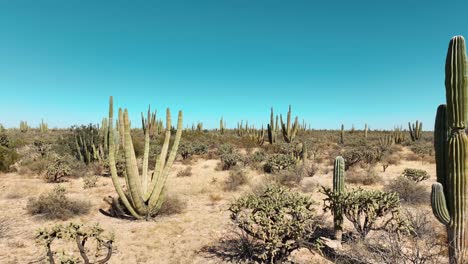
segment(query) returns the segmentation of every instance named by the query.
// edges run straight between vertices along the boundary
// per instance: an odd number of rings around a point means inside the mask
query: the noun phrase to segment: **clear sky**
[[[432,129],[437,105],[445,101],[444,80],[444,65],[448,42],[453,35],[468,35],[468,1],[399,0],[337,1],[253,0],[139,1],[29,0],[0,0],[0,122],[9,127],[18,126],[21,119],[36,127],[42,117],[52,127],[63,127],[75,124],[97,122],[107,115],[108,97],[113,94],[117,105],[127,107],[136,125],[140,114],[149,104],[161,111],[169,106],[174,113],[181,108],[184,112],[185,125],[200,121],[207,127],[217,126],[222,115],[230,128],[243,118],[258,125],[268,123],[271,105],[277,112],[286,113],[288,104],[292,104],[293,112],[316,128],[338,128],[342,122],[349,128],[353,124],[359,129],[366,121],[371,128],[389,128],[418,119],[423,121],[426,129]]]

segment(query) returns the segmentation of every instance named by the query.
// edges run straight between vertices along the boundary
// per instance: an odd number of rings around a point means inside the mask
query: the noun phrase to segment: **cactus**
[[[256,131],[258,130],[252,129],[248,130],[248,135],[251,141],[255,143],[256,145],[261,146],[264,144],[265,138],[265,132],[263,126],[263,124],[261,130]]]
[[[409,132],[410,136],[412,140],[412,141],[416,141],[420,139],[421,138],[422,128],[422,122],[419,122],[417,119],[416,123],[410,124],[412,123],[408,122]]]
[[[282,116],[280,113],[280,119],[282,132],[285,142],[290,143],[294,140],[298,131],[299,126],[298,121],[298,117],[296,116],[295,120],[293,125],[291,125],[291,105],[289,105],[289,109],[287,115],[287,124],[285,125],[282,118]]]
[[[379,145],[382,147],[388,147],[394,144],[395,140],[394,141],[394,136],[392,135],[386,135],[383,137],[379,138]]]
[[[396,144],[400,144],[404,142],[406,138],[405,134],[402,128],[395,127],[393,133],[393,137],[395,145]]]
[[[460,264],[467,262],[466,249],[467,245],[466,228],[467,191],[468,161],[468,138],[465,131],[467,127],[468,94],[468,73],[466,67],[465,41],[463,37],[457,36],[450,41],[447,55],[445,73],[446,98],[447,104],[438,106],[435,122],[434,141],[436,163],[437,183],[432,185],[431,200],[433,213],[439,221],[447,227],[449,255],[450,263]]]
[[[344,192],[344,176],[345,162],[343,157],[339,156],[335,158],[333,173],[333,192],[337,195],[342,195]],[[335,240],[342,241],[343,223],[343,215],[341,206],[336,206],[333,213],[334,219]]]
[[[220,133],[221,135],[224,134],[225,130],[225,125],[226,127],[225,121],[223,121],[223,117],[221,117],[220,122]]]
[[[27,121],[20,121],[20,131],[24,133],[28,131],[29,127],[27,123]]]
[[[276,127],[274,121],[274,115],[273,108],[271,108],[270,120],[270,124],[267,125],[268,135],[269,143],[272,144],[276,143],[278,130],[278,116],[276,116]]]
[[[125,192],[120,183],[117,173],[115,155],[115,142],[110,140],[108,156],[112,179],[113,184],[118,194],[119,199],[112,199],[112,214],[121,217],[131,217],[139,219],[148,219],[158,213],[164,198],[164,187],[171,167],[175,159],[183,128],[182,121],[182,111],[179,111],[178,118],[177,129],[171,151],[169,153],[169,144],[171,137],[171,116],[169,108],[166,111],[166,121],[165,138],[160,155],[156,160],[155,168],[151,175],[148,169],[150,141],[149,131],[151,130],[152,122],[146,122],[145,133],[145,144],[142,173],[140,176],[132,141],[130,124],[127,110],[121,111],[119,108],[119,129],[123,135],[124,149],[126,169],[125,177],[127,185],[127,192]],[[109,111],[109,124],[110,138],[114,138],[114,131],[112,127],[113,121],[113,98],[110,96]],[[123,205],[126,210],[121,206]]]
[[[41,119],[41,122],[39,126],[39,129],[41,133],[46,133],[48,130],[48,124],[43,121],[43,119]]]
[[[364,130],[364,138],[367,139],[368,135],[368,126],[366,122]]]
[[[342,124],[341,127],[340,140],[340,144],[344,144],[344,124]]]

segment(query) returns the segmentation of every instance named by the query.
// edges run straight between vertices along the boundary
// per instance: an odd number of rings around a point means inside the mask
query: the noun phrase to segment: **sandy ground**
[[[73,179],[61,184],[67,189],[69,197],[91,201],[91,211],[86,215],[67,220],[88,224],[99,223],[104,229],[115,233],[115,250],[110,263],[227,263],[228,261],[206,252],[204,248],[217,245],[221,239],[231,236],[234,229],[229,218],[228,205],[237,197],[260,181],[264,176],[254,171],[248,171],[252,183],[237,192],[224,192],[222,186],[229,173],[225,171],[215,171],[218,160],[199,160],[192,163],[193,176],[187,177],[176,177],[177,172],[186,167],[179,162],[175,163],[167,182],[168,193],[176,193],[187,202],[187,207],[182,213],[158,218],[153,221],[133,221],[111,218],[100,213],[98,209],[107,209],[108,205],[102,199],[107,196],[116,196],[110,178],[100,177],[97,188],[83,189],[83,179]],[[39,227],[51,226],[60,221],[45,220],[38,216],[30,216],[25,209],[29,197],[34,197],[53,188],[56,185],[46,183],[38,177],[26,177],[13,173],[0,175],[0,197],[1,217],[6,218],[9,226],[6,238],[0,238],[0,263],[43,263],[43,249],[37,246],[34,240],[35,232]],[[298,189],[306,190],[318,203],[317,212],[321,214],[321,200],[323,196],[318,191],[320,185],[331,186],[332,169],[329,169],[327,174],[320,173],[310,178],[305,178]],[[377,167],[385,182],[399,175],[406,167],[426,169],[432,177],[424,183],[429,190],[431,183],[435,181],[435,164],[404,161],[396,166],[390,166],[385,173],[381,173],[381,166]],[[297,263],[330,263],[305,249],[294,254]],[[326,214],[330,221],[332,215]],[[380,188],[379,185],[371,188]]]

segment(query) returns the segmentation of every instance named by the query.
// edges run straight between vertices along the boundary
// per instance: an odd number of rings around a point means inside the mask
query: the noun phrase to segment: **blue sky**
[[[437,106],[445,101],[444,80],[444,63],[448,42],[453,35],[468,35],[468,1],[342,1],[217,0],[177,1],[88,1],[68,0],[44,1],[0,0],[0,122],[9,127],[18,126],[20,120],[26,120],[35,127],[43,117],[52,127],[64,127],[74,124],[96,122],[107,115],[108,97],[113,95],[118,106],[127,107],[136,122],[149,103],[162,112],[168,106],[174,112],[182,108],[186,125],[200,121],[207,127],[217,126],[222,115],[231,128],[241,119],[260,125],[269,121],[269,110],[272,105],[277,112],[286,113],[288,105],[292,104],[293,112],[316,128],[339,128],[341,123],[359,128],[368,123],[371,128],[389,128],[418,119],[423,121],[426,129],[432,129]]]

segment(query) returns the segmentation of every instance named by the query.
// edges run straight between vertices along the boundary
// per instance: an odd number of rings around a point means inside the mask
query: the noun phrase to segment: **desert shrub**
[[[208,146],[205,144],[201,142],[194,142],[193,145],[193,150],[194,154],[198,155],[202,155],[207,153],[208,151]]]
[[[35,139],[33,143],[34,147],[36,151],[37,152],[43,157],[45,157],[49,152],[51,148],[51,145],[47,143],[43,140],[39,139]]]
[[[240,198],[230,206],[231,218],[236,225],[259,243],[263,245],[263,250],[258,257],[262,262],[273,263],[280,262],[286,258],[292,251],[300,247],[301,242],[313,233],[318,224],[313,207],[314,203],[311,198],[296,192],[289,191],[285,188],[274,186],[269,186],[262,194],[251,194]]]
[[[45,172],[46,172],[48,167],[50,164],[50,160],[43,158],[39,158],[37,159],[31,159],[25,160],[21,162],[21,166],[19,171],[21,174],[25,174],[31,172],[34,174],[41,175]]]
[[[430,195],[426,187],[418,183],[403,176],[400,176],[393,180],[387,185],[385,187],[386,191],[398,193],[400,198],[403,203],[412,204],[423,204],[428,202]]]
[[[0,171],[4,172],[8,172],[11,171],[11,165],[12,165],[19,159],[19,155],[15,150],[0,146]]]
[[[164,199],[160,209],[158,213],[158,215],[163,216],[178,214],[182,213],[187,207],[187,202],[184,200],[180,198],[180,196],[173,194],[169,194],[164,197]]]
[[[64,160],[57,156],[58,157],[55,157],[53,161],[47,168],[46,175],[45,173],[44,179],[48,182],[53,182],[55,183],[63,181],[63,178],[71,175],[71,169],[68,165]]]
[[[225,191],[236,191],[239,187],[248,183],[248,177],[245,171],[241,168],[237,168],[229,172],[229,176],[225,183],[224,188]]]
[[[428,175],[427,171],[419,169],[405,168],[402,174],[405,177],[415,182],[420,182],[429,179],[429,175]]]
[[[400,216],[400,204],[398,194],[372,190],[357,189],[347,190],[343,194],[334,193],[332,189],[323,187],[322,192],[327,196],[324,200],[324,210],[329,211],[341,210],[346,218],[350,221],[361,238],[364,239],[371,230],[396,230],[401,229],[404,223]]]
[[[303,170],[300,166],[295,167],[297,166],[284,170],[278,171],[272,174],[273,181],[281,185],[289,187],[294,187],[300,184],[303,179],[305,174]]]
[[[87,189],[97,187],[97,183],[99,179],[99,177],[95,175],[91,175],[89,176],[85,176],[83,179],[83,189]]]
[[[37,198],[31,198],[29,199],[26,207],[29,214],[34,215],[40,215],[47,219],[58,219],[65,220],[76,215],[80,215],[85,214],[89,211],[90,204],[87,202],[77,200],[73,200],[69,199],[66,195],[66,189],[58,184],[52,191],[42,194]]]
[[[187,159],[194,154],[194,149],[193,145],[189,142],[183,141],[179,146],[178,151],[180,155],[181,155],[183,160]]]
[[[345,182],[358,185],[366,185],[364,186],[374,185],[382,181],[382,178],[374,168],[369,168],[371,169],[366,170],[361,173],[353,170],[348,171],[345,177]]]
[[[187,177],[192,175],[192,168],[191,166],[187,166],[185,169],[181,170],[177,173],[177,177]]]
[[[107,263],[112,255],[112,244],[114,240],[114,234],[104,235],[104,230],[97,224],[91,227],[84,227],[82,224],[70,223],[67,225],[57,225],[49,229],[45,228],[38,230],[36,236],[36,242],[45,248],[47,258],[49,263],[54,263],[58,260],[62,263],[82,263],[79,259],[78,255],[83,259],[84,263]],[[74,243],[76,247],[71,253],[68,247],[67,250],[62,249],[58,250],[53,250],[53,242],[57,240],[62,240],[68,242]],[[88,244],[92,244],[90,246],[86,247]],[[59,255],[57,260],[55,256]]]
[[[0,133],[0,146],[8,148],[10,147],[10,141],[8,135],[2,133],[1,135]]]
[[[259,163],[265,161],[267,158],[267,156],[265,152],[261,151],[255,151],[250,157],[250,161],[255,163]]]
[[[242,157],[237,153],[231,152],[233,153],[227,153],[221,154],[220,158],[221,160],[221,166],[223,170],[228,170],[233,167],[237,165],[238,163],[242,161]]]
[[[297,160],[293,157],[291,155],[285,154],[272,154],[268,159],[264,167],[265,171],[270,173],[272,172],[276,172],[292,168],[297,165]]]
[[[313,177],[318,171],[318,167],[315,163],[311,163],[309,164],[304,164],[302,167],[302,168],[304,172],[304,176],[307,177]]]
[[[218,147],[218,155],[222,156],[223,155],[228,154],[232,154],[234,151],[234,147],[230,144],[223,144]]]
[[[9,219],[3,216],[1,216],[0,219],[0,239],[3,238],[7,237],[9,234],[10,229],[10,225],[11,223]]]

